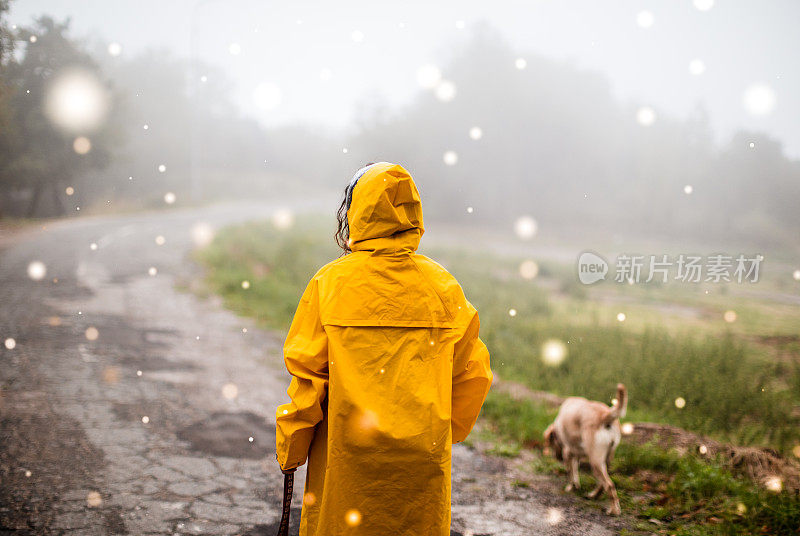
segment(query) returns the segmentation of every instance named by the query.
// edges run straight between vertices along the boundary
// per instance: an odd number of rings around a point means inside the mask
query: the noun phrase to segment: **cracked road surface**
[[[233,204],[144,214],[82,218],[48,223],[45,229],[27,233],[0,253],[0,534],[137,534],[274,535],[279,521],[283,478],[274,459],[274,408],[285,400],[289,378],[280,355],[284,334],[257,329],[253,322],[226,311],[215,298],[203,299],[175,288],[198,274],[189,257],[197,223],[215,226],[268,216],[273,207],[254,204]],[[581,505],[554,490],[563,483],[527,475],[530,487],[512,486],[519,470],[511,461],[482,454],[461,444],[453,447],[453,481],[452,534],[493,535],[565,534],[606,535],[615,533],[619,523]],[[292,535],[297,533],[305,467],[296,474]],[[27,275],[30,262],[42,261],[47,275],[36,282]]]

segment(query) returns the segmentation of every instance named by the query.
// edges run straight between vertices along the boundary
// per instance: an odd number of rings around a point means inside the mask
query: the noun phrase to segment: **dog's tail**
[[[617,403],[612,407],[604,420],[604,424],[609,424],[617,419],[626,417],[627,407],[628,400],[626,386],[620,382],[617,386],[617,398],[616,396]]]

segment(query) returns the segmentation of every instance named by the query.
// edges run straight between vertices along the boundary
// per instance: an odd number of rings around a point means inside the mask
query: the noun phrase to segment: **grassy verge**
[[[619,380],[629,385],[631,419],[669,423],[736,444],[770,446],[788,454],[800,441],[800,427],[793,409],[800,401],[800,371],[797,346],[779,326],[792,326],[796,311],[778,311],[769,337],[779,337],[781,360],[770,349],[752,343],[752,330],[768,314],[776,315],[774,306],[717,294],[704,301],[698,290],[605,288],[614,294],[611,304],[590,294],[591,290],[576,284],[570,267],[540,262],[539,277],[531,281],[519,276],[519,260],[451,250],[424,250],[454,273],[481,314],[481,335],[492,353],[492,369],[501,377],[524,382],[534,389],[607,401]],[[628,509],[664,525],[649,525],[670,534],[794,534],[789,527],[800,522],[798,497],[760,490],[753,483],[731,475],[719,462],[670,452],[653,445],[639,446],[622,443],[613,470]],[[211,245],[196,254],[208,270],[208,285],[236,312],[256,318],[265,326],[286,330],[305,285],[318,268],[338,255],[322,219],[301,218],[290,230],[278,230],[268,223],[251,223],[222,230]],[[531,445],[554,416],[541,407],[491,394],[481,415],[496,427],[499,453],[513,454],[520,445]],[[734,306],[747,313],[737,326],[719,325],[716,316],[660,325],[663,306],[684,305],[722,311]],[[543,345],[556,340],[566,348],[565,359],[555,366],[542,360]],[[633,322],[616,322],[618,303],[624,303]],[[553,471],[553,464],[543,458],[539,470]],[[686,405],[675,406],[678,398]]]
[[[796,535],[800,524],[800,497],[787,492],[778,493],[760,488],[748,479],[732,474],[722,460],[705,458],[662,448],[655,443],[639,445],[623,441],[617,451],[611,470],[625,512],[634,512],[640,520],[634,528],[638,531],[675,535],[753,535],[757,534]],[[482,417],[488,420],[487,426],[495,454],[513,456],[523,447],[538,444],[545,428],[555,416],[555,412],[538,403],[514,400],[505,394],[490,392],[482,411]],[[566,473],[561,464],[537,450],[530,468],[538,472],[557,474],[566,482]],[[582,470],[581,487],[584,491],[594,487],[594,479]]]

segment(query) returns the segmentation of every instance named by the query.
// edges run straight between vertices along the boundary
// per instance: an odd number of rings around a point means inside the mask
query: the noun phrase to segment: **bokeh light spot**
[[[107,92],[95,74],[85,70],[69,70],[56,75],[47,90],[45,101],[45,115],[57,126],[68,132],[85,132],[94,130],[100,127],[105,119],[108,109],[109,101]]]
[[[99,336],[99,332],[97,328],[93,326],[89,326],[85,331],[85,338],[90,341],[94,341],[98,339]]]
[[[450,166],[454,166],[458,161],[458,156],[456,152],[451,150],[447,150],[443,155],[443,161],[446,165]]]
[[[567,356],[567,345],[560,340],[556,339],[550,339],[545,341],[541,348],[542,361],[547,365],[552,366],[558,366],[564,361]]]
[[[41,280],[46,276],[47,271],[46,266],[43,262],[39,261],[33,261],[28,264],[27,273],[29,278],[36,281]]]
[[[523,216],[516,219],[514,228],[516,235],[520,238],[526,240],[532,238],[538,230],[538,224],[531,216]]]
[[[520,264],[519,268],[519,272],[521,276],[525,279],[532,279],[536,278],[539,272],[539,268],[537,263],[532,260],[525,260]]]
[[[749,86],[744,92],[742,98],[742,102],[745,109],[749,114],[756,116],[761,116],[770,114],[774,110],[776,103],[776,96],[774,90],[766,84],[761,83]]]

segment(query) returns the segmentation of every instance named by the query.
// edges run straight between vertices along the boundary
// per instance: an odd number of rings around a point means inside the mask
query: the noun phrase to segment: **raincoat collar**
[[[421,204],[418,191],[411,175],[400,165],[382,162],[371,166],[364,171],[353,188],[351,204],[347,215],[350,234],[350,246],[352,251],[367,251],[377,254],[410,254],[417,250],[424,229]]]

